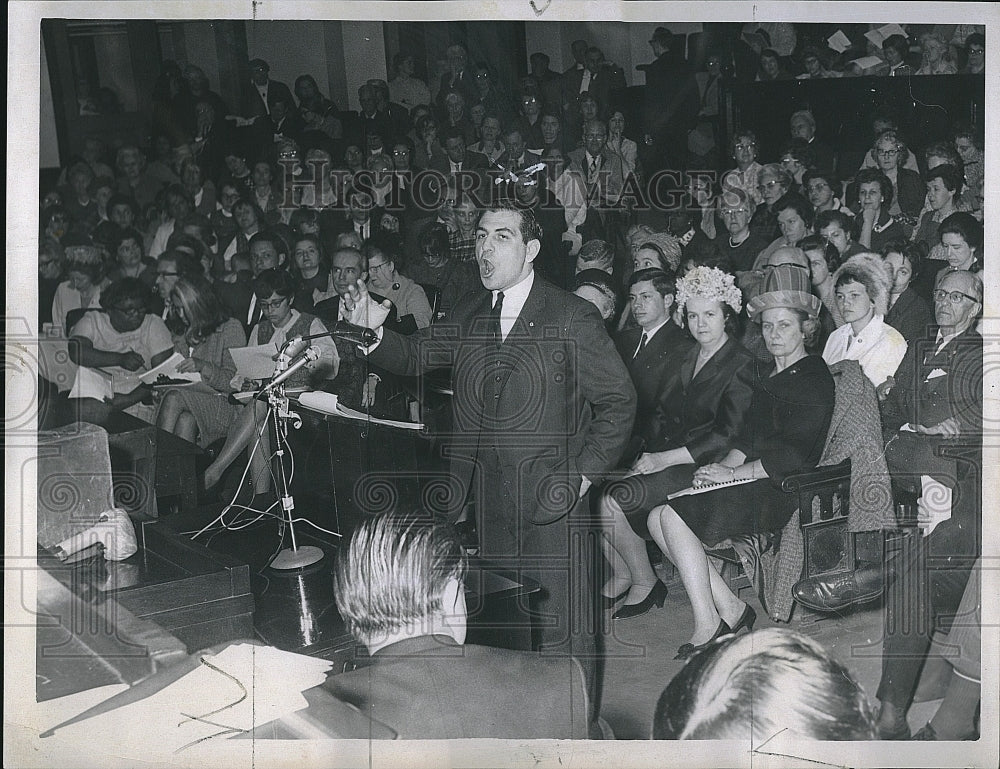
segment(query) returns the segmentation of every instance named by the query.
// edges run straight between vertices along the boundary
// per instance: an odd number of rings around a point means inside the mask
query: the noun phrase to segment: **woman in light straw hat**
[[[671,493],[690,485],[695,466],[723,459],[741,429],[750,403],[753,386],[753,357],[737,340],[735,329],[741,307],[741,294],[732,276],[716,268],[697,266],[676,282],[676,302],[698,344],[692,347],[680,367],[678,386],[658,401],[670,410],[637,426],[636,433],[645,439],[645,451],[630,469],[630,478],[610,484],[600,503],[613,548],[606,548],[615,573],[605,590],[607,596],[628,593],[625,604],[613,615],[619,619],[641,615],[662,601],[665,589],[651,570],[643,538],[649,537],[646,521],[649,510]]]
[[[694,470],[692,488],[742,481],[741,485],[727,485],[705,493],[683,496],[653,509],[646,520],[651,536],[678,569],[694,611],[695,625],[690,642],[679,647],[677,658],[686,658],[710,641],[745,628],[751,630],[756,617],[754,610],[737,598],[709,562],[704,549],[735,535],[768,533],[782,529],[797,506],[797,497],[782,492],[780,483],[787,476],[816,466],[821,456],[834,407],[834,380],[822,358],[805,352],[808,338],[817,332],[821,301],[809,292],[808,271],[793,265],[778,265],[767,274],[764,292],[748,301],[749,318],[761,324],[765,345],[774,358],[773,365],[759,363],[748,415],[725,457]]]

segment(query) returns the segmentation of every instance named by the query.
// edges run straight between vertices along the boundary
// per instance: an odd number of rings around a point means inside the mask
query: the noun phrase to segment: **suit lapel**
[[[694,381],[702,381],[711,377],[729,356],[735,343],[732,339],[727,339],[723,346],[703,365],[696,375],[690,376],[686,372],[693,372],[696,360],[699,353],[700,346],[696,344],[689,352],[682,367],[682,376],[685,389]]]

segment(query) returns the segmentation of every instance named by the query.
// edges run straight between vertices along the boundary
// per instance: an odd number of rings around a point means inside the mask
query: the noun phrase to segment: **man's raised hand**
[[[352,324],[371,329],[376,329],[382,326],[389,314],[392,306],[388,299],[380,303],[372,299],[363,280],[358,280],[355,284],[351,285],[342,297],[340,314],[342,319]]]

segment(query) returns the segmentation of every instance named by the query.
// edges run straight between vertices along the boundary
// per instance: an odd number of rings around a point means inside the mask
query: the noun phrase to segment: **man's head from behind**
[[[450,636],[460,643],[465,641],[467,612],[463,583],[468,564],[452,528],[424,514],[406,515],[391,513],[367,518],[356,529],[346,551],[338,558],[334,575],[334,591],[340,613],[352,635],[367,646],[371,652],[402,639],[435,634]]]

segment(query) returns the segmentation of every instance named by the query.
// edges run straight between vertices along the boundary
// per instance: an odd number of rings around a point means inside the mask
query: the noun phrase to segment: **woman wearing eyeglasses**
[[[321,320],[312,315],[295,310],[292,305],[295,293],[295,281],[286,271],[279,269],[266,269],[253,280],[253,289],[263,314],[261,319],[251,330],[247,346],[267,345],[274,348],[275,357],[287,341],[297,337],[325,333],[327,329]],[[265,423],[266,404],[254,398],[245,406],[239,417],[231,423],[225,444],[214,461],[206,470],[204,480],[206,489],[210,489],[220,481],[223,473],[242,451],[255,441],[258,428]],[[316,361],[308,363],[285,381],[286,387],[305,388],[336,377],[339,369],[339,357],[336,346],[329,336],[310,341],[310,345],[319,349],[320,355]],[[267,470],[270,444],[265,430],[261,435],[258,449],[251,453],[251,483],[255,494],[265,494],[270,487],[270,474]],[[231,380],[232,390],[241,390],[248,386],[257,388],[238,374]]]
[[[152,422],[155,415],[155,407],[142,401],[151,399],[151,389],[138,380],[139,373],[159,365],[173,353],[173,344],[169,330],[159,317],[147,313],[148,288],[138,278],[123,278],[107,287],[102,293],[100,302],[104,312],[86,312],[73,329],[69,349],[70,359],[80,367],[69,397],[82,399],[80,407],[84,414],[94,410],[99,417],[113,410],[123,410],[141,419]]]
[[[733,156],[736,161],[737,166],[724,174],[722,184],[723,190],[739,189],[746,193],[751,202],[750,211],[751,216],[758,203],[762,202],[762,197],[758,189],[759,175],[763,167],[757,160],[758,153],[756,136],[751,130],[741,130],[733,137]]]
[[[762,200],[753,213],[750,223],[750,229],[763,235],[769,242],[781,236],[778,224],[778,211],[774,205],[791,189],[793,182],[792,176],[779,165],[774,163],[763,165],[758,177],[758,192]]]
[[[878,167],[892,184],[895,194],[889,207],[889,214],[897,218],[914,224],[923,204],[925,193],[925,189],[918,173],[901,166],[907,155],[907,149],[894,131],[885,131],[877,138],[872,151]]]

